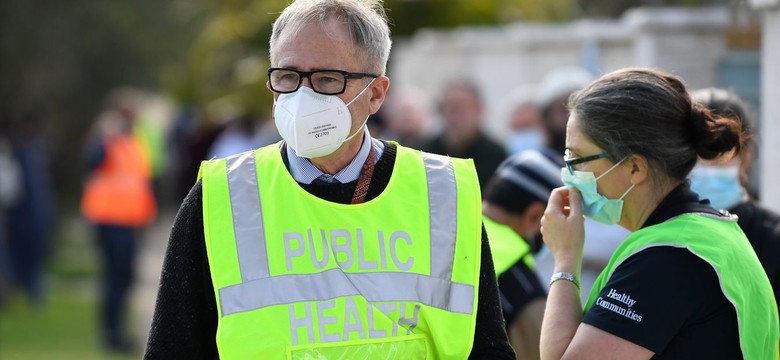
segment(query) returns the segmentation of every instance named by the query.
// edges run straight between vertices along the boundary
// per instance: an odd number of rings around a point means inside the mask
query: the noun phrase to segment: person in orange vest
[[[132,353],[134,345],[123,333],[123,315],[129,289],[133,280],[137,230],[151,223],[156,216],[156,202],[152,191],[150,162],[133,132],[134,117],[131,108],[116,106],[102,114],[95,125],[94,134],[88,145],[87,158],[91,172],[85,186],[81,204],[81,212],[88,221],[95,225],[98,245],[104,268],[104,283],[102,293],[100,318],[104,345],[109,352]]]

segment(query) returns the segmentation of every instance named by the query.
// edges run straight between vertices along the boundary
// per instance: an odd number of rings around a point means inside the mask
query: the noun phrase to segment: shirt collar
[[[691,191],[689,185],[686,181],[676,187],[667,195],[650,215],[642,226],[643,228],[661,223],[674,217],[680,215],[687,213],[705,213],[722,216],[722,214],[710,206],[708,201],[700,199],[697,193]]]
[[[305,184],[310,184],[316,179],[331,183],[335,182],[346,183],[357,180],[370,151],[370,146],[373,146],[371,137],[368,129],[366,126],[361,147],[359,151],[349,164],[334,175],[327,174],[323,172],[311,163],[309,159],[298,156],[296,152],[289,146],[286,147],[286,151],[291,175],[297,182]]]

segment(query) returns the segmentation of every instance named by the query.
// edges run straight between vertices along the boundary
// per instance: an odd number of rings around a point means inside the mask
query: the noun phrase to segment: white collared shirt
[[[290,173],[297,182],[305,184],[310,184],[316,179],[330,183],[338,182],[341,183],[346,183],[357,180],[359,177],[363,166],[370,152],[369,143],[374,147],[375,153],[374,165],[376,164],[383,153],[384,145],[381,141],[371,137],[367,127],[366,126],[360,151],[345,168],[333,175],[325,173],[312,164],[309,159],[298,156],[295,151],[289,146],[286,147],[286,153],[288,160]]]

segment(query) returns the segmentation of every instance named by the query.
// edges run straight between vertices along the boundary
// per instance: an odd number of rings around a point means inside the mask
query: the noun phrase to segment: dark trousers
[[[136,250],[135,228],[107,225],[97,225],[98,243],[103,262],[103,284],[100,316],[103,334],[109,346],[117,346],[124,342],[123,331],[124,318],[128,292],[134,277],[134,266]]]

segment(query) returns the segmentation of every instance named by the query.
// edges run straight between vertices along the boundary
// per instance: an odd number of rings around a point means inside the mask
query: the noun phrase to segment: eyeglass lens
[[[337,94],[344,91],[346,83],[346,76],[342,73],[331,71],[316,71],[308,75],[313,90],[319,93],[328,94]],[[286,92],[292,92],[297,90],[302,82],[301,74],[295,71],[282,69],[276,69],[271,72],[270,80],[271,86],[274,91],[285,93]]]

